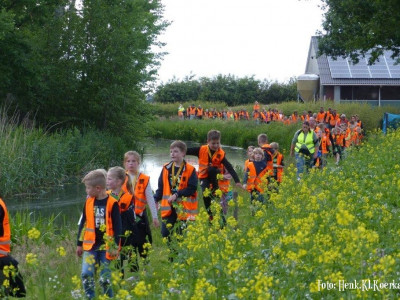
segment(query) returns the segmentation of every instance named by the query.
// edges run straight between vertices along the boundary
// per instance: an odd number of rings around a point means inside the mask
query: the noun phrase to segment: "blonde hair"
[[[99,186],[105,189],[106,185],[106,178],[107,174],[106,170],[102,169],[97,169],[92,171],[91,171],[82,179],[82,183],[84,183],[85,185],[94,186],[92,187]]]
[[[264,151],[259,147],[255,148],[253,150],[253,155],[257,153],[262,155],[263,159],[264,157]]]
[[[114,177],[117,179],[122,181],[122,185],[124,183],[127,176],[126,172],[125,172],[124,168],[117,166],[109,168],[108,172],[108,176]],[[127,180],[126,185],[127,190],[131,193],[132,193],[132,184],[130,180]]]
[[[129,151],[124,154],[124,159],[123,163],[125,164],[129,156],[133,156],[138,162],[140,165],[141,161],[141,157],[139,153],[135,151]]]
[[[279,148],[279,144],[275,142],[272,142],[270,145],[271,148],[274,149],[278,150]]]

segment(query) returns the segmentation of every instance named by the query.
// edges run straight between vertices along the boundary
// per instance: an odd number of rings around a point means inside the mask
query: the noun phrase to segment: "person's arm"
[[[240,180],[235,170],[232,165],[226,158],[226,156],[224,156],[223,160],[221,162],[229,173],[231,174],[233,179],[234,179],[235,183],[239,183],[240,185]]]
[[[249,170],[250,169],[246,168],[244,173],[243,184],[247,184]]]
[[[313,141],[315,146],[314,153],[313,157],[316,158],[317,158],[318,154],[319,148],[320,143],[318,138],[316,134],[315,133],[314,131],[313,136]]]
[[[190,155],[199,157],[199,155],[200,147],[189,147],[191,148],[187,148],[186,155]]]
[[[86,201],[83,208],[83,211],[78,224],[77,244],[76,253],[78,257],[81,257],[83,252],[83,246],[82,248],[83,242],[83,228],[86,222]]]
[[[77,244],[77,246],[82,246],[83,242],[82,237],[84,226],[86,222],[86,201],[83,208],[83,211],[78,224]]]
[[[121,236],[122,234],[122,225],[120,212],[118,203],[116,202],[115,202],[112,207],[111,216],[112,220],[112,224],[114,233],[114,238],[116,245],[119,245]]]
[[[301,130],[298,130],[295,134],[292,140],[290,151],[290,155],[293,156],[294,154],[294,149],[298,139],[299,134]]]
[[[157,202],[160,202],[162,198],[163,188],[163,175],[162,177],[164,166],[159,177],[158,182],[158,190],[157,188],[156,192],[154,196],[154,200]]]
[[[145,193],[146,199],[150,209],[153,221],[154,226],[157,227],[159,226],[159,222],[158,219],[156,206],[151,187],[149,183],[146,188]]]

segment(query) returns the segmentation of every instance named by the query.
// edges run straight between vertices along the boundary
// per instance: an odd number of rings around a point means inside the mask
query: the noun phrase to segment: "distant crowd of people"
[[[308,121],[312,118],[318,123],[324,123],[329,129],[336,127],[339,123],[339,125],[345,121],[350,122],[354,121],[356,123],[362,128],[362,124],[357,114],[352,116],[350,120],[347,120],[345,115],[338,113],[335,109],[329,108],[326,112],[322,106],[319,112],[314,112],[310,110],[304,111],[300,114],[296,110],[290,115],[284,115],[282,110],[279,110],[275,108],[261,108],[259,103],[256,101],[253,106],[253,110],[249,113],[246,109],[240,109],[235,111],[230,108],[221,110],[218,110],[214,108],[210,109],[205,109],[200,106],[196,106],[193,104],[185,109],[182,104],[179,105],[178,114],[179,119],[187,119],[191,120],[198,119],[209,119],[232,120],[236,121],[241,120],[253,120],[262,123],[268,123],[276,121],[286,124]],[[342,118],[344,115],[344,121]]]

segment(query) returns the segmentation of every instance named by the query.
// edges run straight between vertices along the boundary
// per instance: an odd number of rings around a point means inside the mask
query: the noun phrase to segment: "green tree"
[[[400,51],[400,1],[396,0],[322,0],[324,4],[322,8],[326,10],[323,23],[323,29],[327,32],[320,37],[319,46],[319,51],[324,54],[334,57],[348,56],[352,58],[354,62],[358,62],[359,56],[363,57],[368,51],[371,51],[370,63],[372,63],[382,54],[384,50],[389,50],[393,52],[392,58],[398,59]]]

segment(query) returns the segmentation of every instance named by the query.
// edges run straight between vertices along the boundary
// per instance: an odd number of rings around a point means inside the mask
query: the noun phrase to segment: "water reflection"
[[[22,196],[16,196],[9,199],[4,199],[11,214],[16,211],[26,211],[30,213],[40,214],[42,216],[47,216],[61,214],[61,221],[65,218],[77,222],[86,198],[84,185],[81,183],[65,185],[56,188],[50,192],[40,194],[33,197]],[[150,176],[150,183],[153,190],[157,190],[158,181],[163,165],[170,161],[169,151],[169,147],[172,141],[170,140],[157,140],[145,149],[141,171]],[[231,162],[233,166],[243,166],[246,154],[244,149],[236,147],[222,146],[227,155],[227,159]],[[198,158],[193,156],[189,156],[185,159],[198,169]],[[188,147],[194,147],[201,145],[193,142],[187,142]]]

